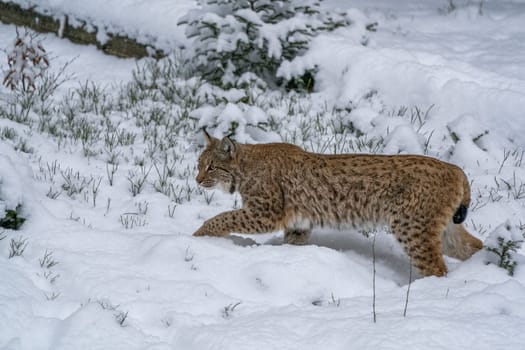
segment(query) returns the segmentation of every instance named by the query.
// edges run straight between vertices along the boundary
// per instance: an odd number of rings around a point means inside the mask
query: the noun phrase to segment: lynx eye
[[[206,169],[208,171],[214,171],[216,169],[214,165],[213,167],[213,165],[209,164]]]

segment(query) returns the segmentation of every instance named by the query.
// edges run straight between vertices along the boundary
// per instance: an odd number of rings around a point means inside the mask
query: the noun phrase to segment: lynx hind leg
[[[422,276],[443,276],[448,272],[442,256],[441,236],[445,228],[445,224],[434,223],[430,224],[416,218],[393,219],[391,227],[393,233],[398,241],[403,247],[408,256],[410,257],[412,265],[416,267]]]
[[[288,244],[299,245],[303,245],[307,244],[311,233],[311,229],[300,229],[286,228],[284,232],[284,243]]]
[[[443,233],[442,246],[443,254],[461,260],[465,260],[484,247],[482,241],[472,235],[466,230],[462,224],[455,224],[450,221]]]

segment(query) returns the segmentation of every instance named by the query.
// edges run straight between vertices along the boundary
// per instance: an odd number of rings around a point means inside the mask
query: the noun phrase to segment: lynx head
[[[232,194],[236,189],[237,182],[234,175],[235,160],[235,156],[238,146],[235,141],[231,140],[228,136],[221,140],[211,137],[204,128],[202,130],[208,144],[200,156],[198,162],[198,173],[196,180],[198,184],[206,188],[219,188]]]

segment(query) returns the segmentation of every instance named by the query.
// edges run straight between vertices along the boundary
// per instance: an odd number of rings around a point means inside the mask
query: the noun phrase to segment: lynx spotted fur
[[[207,141],[207,146],[199,157],[197,183],[206,188],[219,187],[231,193],[238,191],[242,197],[243,208],[222,213],[208,220],[195,232],[193,236],[223,236],[233,233],[251,234],[284,230],[284,242],[292,244],[305,244],[313,227],[356,228],[366,225],[387,225],[423,276],[433,275],[442,276],[448,271],[441,254],[464,260],[483,247],[481,241],[468,233],[462,225],[470,199],[470,188],[465,174],[459,167],[428,157],[412,155],[360,155],[356,154],[328,155],[309,153],[294,145],[283,143],[261,144],[252,145],[238,143],[226,137],[221,140],[212,138],[204,131]]]

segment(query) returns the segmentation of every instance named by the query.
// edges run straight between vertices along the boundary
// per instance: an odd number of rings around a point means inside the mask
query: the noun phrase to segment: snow
[[[384,151],[388,154],[422,154],[423,150],[417,133],[411,128],[405,125],[401,125],[396,127],[388,137],[385,142],[386,142]]]
[[[383,231],[376,232],[376,324],[372,319],[373,273],[371,239],[357,232],[314,230],[309,246],[282,245],[282,232],[251,236],[193,238],[191,234],[208,218],[239,205],[239,196],[212,191],[210,204],[201,192],[177,203],[152,189],[159,176],[153,167],[144,192],[132,197],[127,176],[147,144],[146,140],[128,150],[121,146],[122,158],[112,187],[108,182],[105,159],[84,156],[81,145],[60,145],[43,131],[1,117],[0,130],[11,127],[19,137],[14,140],[0,136],[0,207],[12,208],[21,203],[25,222],[20,231],[0,230],[0,346],[1,350],[76,349],[423,349],[522,349],[525,342],[525,273],[522,247],[516,254],[517,266],[513,277],[499,267],[489,251],[481,251],[465,262],[446,258],[449,274],[441,278],[412,276],[406,316],[403,316],[411,271],[409,261],[394,239]],[[385,137],[380,153],[428,153],[463,167],[472,182],[472,202],[466,224],[468,230],[488,244],[495,245],[499,236],[515,240],[523,239],[525,216],[525,170],[523,161],[525,122],[525,69],[521,61],[525,54],[525,1],[488,1],[479,2],[455,1],[457,9],[447,13],[447,1],[415,0],[354,0],[349,7],[347,0],[329,0],[322,5],[351,11],[349,16],[360,24],[317,37],[306,55],[282,67],[282,75],[290,76],[303,67],[317,67],[316,90],[302,109],[290,111],[285,104],[251,106],[240,101],[244,96],[242,90],[233,90],[220,96],[224,103],[206,104],[190,113],[196,124],[195,132],[176,134],[181,160],[175,170],[180,176],[175,185],[194,184],[195,166],[202,141],[196,126],[214,125],[209,131],[218,138],[236,124],[236,137],[243,142],[269,142],[291,137],[308,118],[309,113],[352,126],[370,138]],[[171,48],[186,42],[183,27],[176,26],[178,19],[195,6],[194,1],[73,1],[45,0],[37,5],[61,19],[64,14],[85,18],[106,31],[123,30],[147,42]],[[131,71],[142,62],[105,56],[93,47],[82,47],[46,34],[42,43],[51,57],[51,70],[71,61],[65,73],[75,75],[60,88],[60,95],[88,80],[106,88],[107,95],[131,78]],[[102,182],[96,206],[90,189],[71,197],[64,194],[61,172],[67,170]],[[138,132],[134,111],[110,116],[120,130]],[[28,244],[22,255],[9,258],[11,239],[26,238]],[[0,41],[5,48],[13,44],[15,28],[0,24]],[[275,119],[283,119],[283,130],[267,131],[263,127]],[[323,140],[308,144],[304,134],[295,139],[307,148],[322,147]],[[377,21],[377,32],[363,33],[363,24]],[[34,153],[17,150],[18,141],[26,140]],[[127,217],[137,219],[135,228],[127,228],[120,222]],[[56,265],[41,264],[46,252],[51,252]],[[63,191],[55,200],[46,195],[51,188]],[[0,52],[0,68],[6,69],[6,52]],[[204,85],[197,95],[213,94],[212,89]],[[349,111],[338,121],[334,109]],[[60,167],[52,179],[50,169],[55,162]],[[2,104],[9,92],[2,88],[0,98]],[[95,114],[85,113],[82,118],[97,118]]]
[[[24,188],[28,187],[27,178],[31,178],[31,169],[21,160],[9,155],[12,151],[11,147],[6,147],[2,143],[1,147],[0,164],[0,183],[1,187],[0,192],[0,208],[7,209],[14,209],[19,205],[26,202],[24,198]],[[3,210],[0,215],[4,214]]]
[[[114,34],[124,34],[141,42],[151,44],[160,49],[165,49],[169,52],[173,47],[183,46],[186,41],[183,29],[177,25],[178,19],[195,6],[195,2],[190,0],[182,1],[157,0],[149,1],[126,0],[122,1],[107,1],[103,0],[89,1],[45,0],[16,0],[12,2],[26,8],[32,8],[36,11],[54,16],[57,20],[62,20],[63,16],[68,15],[68,24],[80,27],[84,25],[91,28],[95,27],[101,31],[99,39],[107,39],[105,32],[110,32]]]

